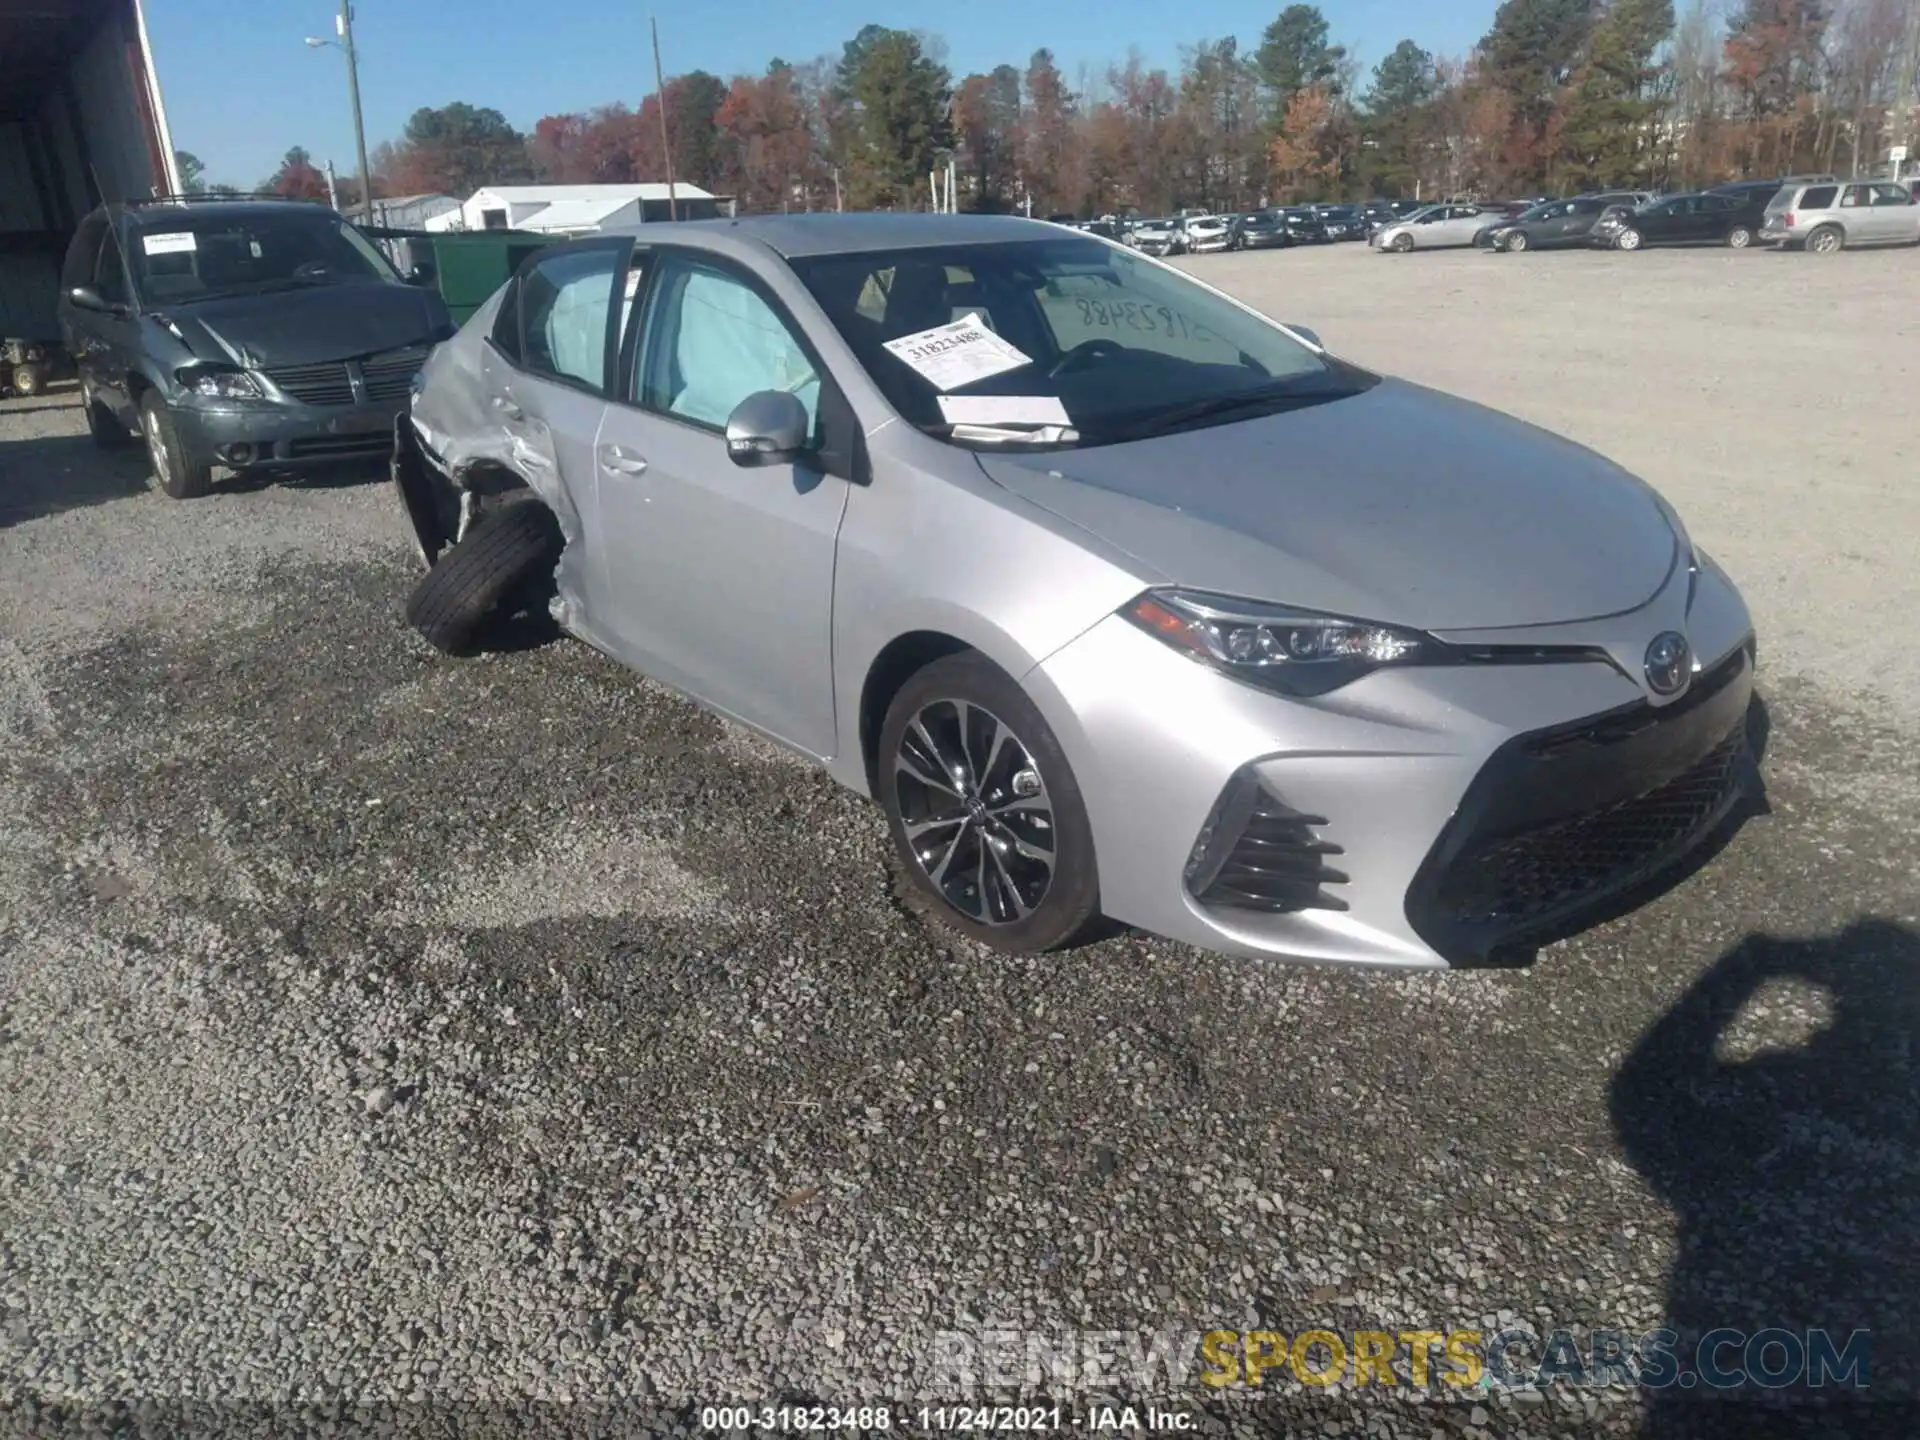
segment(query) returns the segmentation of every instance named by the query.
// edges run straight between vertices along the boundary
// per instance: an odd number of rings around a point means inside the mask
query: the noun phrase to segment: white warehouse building
[[[670,208],[678,219],[705,219],[731,213],[731,203],[691,184],[674,183],[671,206],[666,183],[643,182],[623,184],[541,185],[505,185],[482,188],[457,208],[428,219],[424,226],[431,231],[509,229],[570,236],[670,219]]]

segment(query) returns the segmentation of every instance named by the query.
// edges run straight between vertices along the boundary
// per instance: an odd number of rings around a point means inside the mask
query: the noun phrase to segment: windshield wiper
[[[1134,420],[1107,427],[1099,427],[1092,437],[1100,442],[1124,441],[1154,437],[1195,422],[1217,419],[1249,411],[1291,408],[1338,398],[1351,392],[1341,388],[1298,390],[1287,383],[1210,396],[1153,411]]]

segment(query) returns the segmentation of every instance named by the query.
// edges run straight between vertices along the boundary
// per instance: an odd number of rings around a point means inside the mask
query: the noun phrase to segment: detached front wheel
[[[1075,777],[1049,726],[1019,685],[981,654],[967,652],[937,660],[909,679],[891,703],[879,738],[878,787],[901,869],[939,918],[978,942],[1005,952],[1028,953],[1060,948],[1085,937],[1099,919],[1099,898],[1092,834]]]
[[[1643,239],[1641,233],[1631,227],[1620,229],[1615,238],[1615,245],[1617,249],[1630,252],[1635,251],[1642,247]]]
[[[406,609],[407,620],[436,648],[451,655],[470,655],[479,649],[490,627],[536,605],[549,587],[565,541],[552,511],[536,500],[518,498],[479,518],[457,544],[440,556],[410,596]]]

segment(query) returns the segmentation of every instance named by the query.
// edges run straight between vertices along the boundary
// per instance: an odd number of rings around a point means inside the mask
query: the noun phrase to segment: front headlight
[[[242,370],[212,367],[188,367],[177,372],[177,378],[191,393],[205,398],[222,399],[264,399],[264,393],[252,375]]]
[[[1324,694],[1381,667],[1424,660],[1440,648],[1430,637],[1400,628],[1212,594],[1168,588],[1148,591],[1120,612],[1140,628],[1193,659],[1240,680],[1290,696],[1307,697]]]

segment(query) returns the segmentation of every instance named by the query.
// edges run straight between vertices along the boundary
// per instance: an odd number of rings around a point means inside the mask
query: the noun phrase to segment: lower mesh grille
[[[1253,775],[1240,774],[1228,785],[1198,836],[1186,870],[1187,890],[1202,904],[1275,912],[1289,912],[1310,909],[1347,910],[1346,902],[1325,892],[1325,886],[1346,883],[1348,876],[1327,864],[1327,857],[1342,854],[1342,847],[1319,837],[1318,830],[1329,823],[1326,818],[1297,811],[1266,790]]]
[[[1687,772],[1648,793],[1569,820],[1474,844],[1455,859],[1441,880],[1436,899],[1454,923],[1527,927],[1529,921],[1546,920],[1598,892],[1612,890],[1655,871],[1688,847],[1704,828],[1721,815],[1740,784],[1745,744],[1744,729],[1736,729]]]

